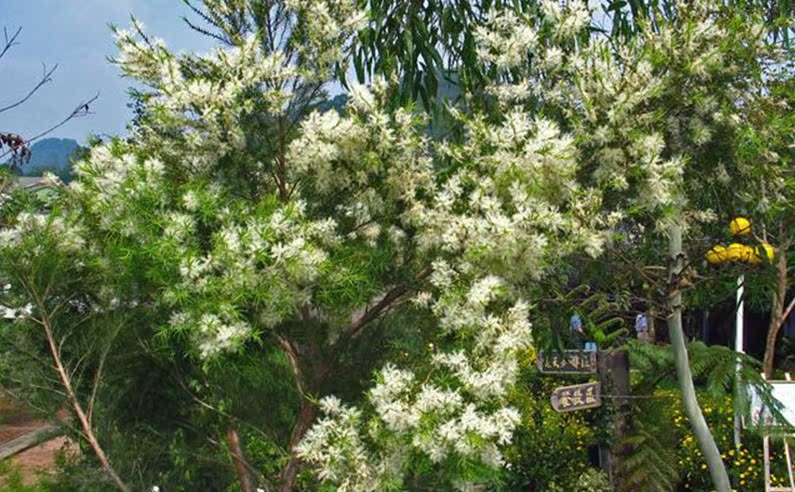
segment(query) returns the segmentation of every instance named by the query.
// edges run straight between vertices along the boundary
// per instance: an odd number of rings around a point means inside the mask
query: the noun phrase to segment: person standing
[[[582,321],[579,315],[575,313],[570,319],[570,330],[574,343],[574,347],[578,350],[582,348],[585,336]]]
[[[639,340],[646,343],[650,343],[652,341],[650,335],[648,321],[647,316],[643,313],[639,313],[635,319],[635,328],[638,341]]]

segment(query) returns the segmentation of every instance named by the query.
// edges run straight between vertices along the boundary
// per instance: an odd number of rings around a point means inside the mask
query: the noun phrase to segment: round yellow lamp
[[[745,218],[741,217],[737,217],[730,222],[729,228],[732,235],[739,236],[743,236],[751,234],[751,225],[749,220]]]

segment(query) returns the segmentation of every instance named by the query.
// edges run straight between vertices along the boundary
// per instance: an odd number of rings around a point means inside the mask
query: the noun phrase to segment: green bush
[[[523,416],[512,445],[505,455],[511,466],[507,477],[507,490],[544,491],[554,482],[571,487],[579,476],[588,469],[588,447],[598,441],[594,431],[600,426],[598,420],[602,410],[596,409],[558,414],[551,406],[549,398],[555,387],[586,382],[586,377],[540,375],[534,367],[535,357],[530,354],[527,358],[521,380],[513,397],[513,404]]]

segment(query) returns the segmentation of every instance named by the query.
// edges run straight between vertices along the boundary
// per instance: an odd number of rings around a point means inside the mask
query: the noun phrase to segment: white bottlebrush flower
[[[478,54],[485,61],[493,63],[496,67],[502,70],[508,70],[526,62],[529,54],[536,45],[538,40],[537,32],[510,9],[489,12],[488,23],[475,29],[475,36],[478,43]]]

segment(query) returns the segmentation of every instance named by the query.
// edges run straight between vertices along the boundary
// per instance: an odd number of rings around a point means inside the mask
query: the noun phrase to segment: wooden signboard
[[[549,354],[540,351],[538,357],[538,368],[542,373],[559,374],[595,374],[597,371],[597,351],[570,350],[566,350],[561,352],[553,352]]]
[[[596,382],[569,386],[559,387],[554,390],[550,399],[553,409],[560,413],[597,407],[601,405],[601,388],[600,383]]]

